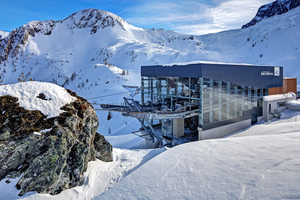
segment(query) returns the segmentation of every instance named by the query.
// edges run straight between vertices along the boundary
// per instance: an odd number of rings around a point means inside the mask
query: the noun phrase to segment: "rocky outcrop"
[[[22,52],[22,48],[26,45],[28,41],[30,36],[34,37],[36,33],[40,33],[46,35],[50,35],[52,30],[59,21],[57,22],[50,20],[42,22],[36,21],[34,21],[30,22],[14,30],[8,34],[4,35],[7,37],[0,37],[0,63],[3,61],[7,60],[7,59],[10,54],[13,59],[15,57]]]
[[[70,28],[72,29],[77,28],[81,29],[82,28],[91,28],[91,34],[95,34],[96,33],[98,29],[103,29],[107,27],[113,27],[118,24],[119,25],[124,28],[124,24],[127,23],[127,22],[118,16],[114,14],[109,12],[96,9],[87,9],[74,13],[64,20],[63,21],[69,24]]]
[[[277,0],[277,1],[261,6],[258,11],[255,17],[248,23],[242,26],[242,29],[244,29],[254,25],[260,21],[271,17],[276,15],[280,15],[287,12],[292,9],[297,7],[300,6],[300,1],[298,0]]]
[[[56,117],[48,118],[38,110],[27,110],[19,106],[17,97],[7,96],[0,96],[0,180],[4,179],[8,183],[10,178],[15,178],[20,177],[16,186],[20,191],[19,195],[22,195],[29,191],[35,191],[42,193],[56,194],[65,189],[74,187],[83,184],[84,179],[83,174],[87,168],[87,163],[97,158],[104,161],[112,161],[112,147],[101,134],[96,133],[98,126],[98,120],[94,109],[86,100],[76,95],[74,92],[68,91],[72,96],[78,97],[76,101],[66,105],[61,109],[65,111]],[[36,98],[42,98],[45,102],[49,100],[42,93]]]

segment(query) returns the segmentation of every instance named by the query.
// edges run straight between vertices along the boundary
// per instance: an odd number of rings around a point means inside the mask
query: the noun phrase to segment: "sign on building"
[[[278,67],[274,67],[274,76],[280,76],[280,68]]]

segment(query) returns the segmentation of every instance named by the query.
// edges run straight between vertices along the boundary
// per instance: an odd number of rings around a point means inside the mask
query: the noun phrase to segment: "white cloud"
[[[205,23],[205,24],[188,25],[184,25],[176,27],[177,28],[176,31],[182,33],[193,35],[202,35],[210,33],[215,33],[220,32],[225,30],[223,29],[222,29],[212,24]]]
[[[230,0],[220,4],[218,7],[208,9],[207,12],[210,13],[210,14],[213,19],[213,21],[212,21],[214,25],[224,29],[241,27],[244,24],[252,20],[257,12],[258,8],[262,5],[271,1],[269,0],[250,0],[246,1],[236,0]]]
[[[136,6],[131,7],[123,12],[121,14],[123,18],[134,25],[148,28],[152,27],[159,28],[163,27],[169,29],[167,28],[172,28],[177,27],[183,24],[190,23],[193,21],[200,21],[205,19],[205,17],[202,13],[206,12],[204,11],[209,8],[207,5],[203,4],[193,1],[179,1],[171,2],[165,1],[163,2],[155,0],[153,1],[148,1],[143,4]]]
[[[274,0],[215,0],[211,2],[213,4],[204,4],[203,1],[192,0],[188,1],[161,1],[155,0],[153,1],[146,1],[142,4],[130,8],[124,11],[123,14],[124,19],[136,26],[149,28],[153,27],[158,28],[164,27],[163,28],[189,34],[203,34],[224,31],[222,30],[236,29],[252,20],[260,6],[264,4],[272,2]]]

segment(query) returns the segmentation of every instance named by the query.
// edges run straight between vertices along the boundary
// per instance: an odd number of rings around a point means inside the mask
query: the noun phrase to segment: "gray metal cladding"
[[[189,64],[181,65],[165,66],[161,65],[151,66],[141,66],[141,76],[154,77],[200,77],[229,82],[240,85],[244,85],[253,87],[264,88],[283,87],[283,67],[267,66],[250,65],[236,64],[230,64],[208,63],[199,63],[195,64]],[[279,73],[275,72],[275,69],[279,69]]]

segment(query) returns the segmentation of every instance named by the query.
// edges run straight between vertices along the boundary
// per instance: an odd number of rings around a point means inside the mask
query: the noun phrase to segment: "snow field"
[[[194,142],[177,146],[161,154],[154,158],[121,181],[112,188],[94,199],[290,199],[300,199],[300,171],[299,167],[300,163],[299,157],[300,149],[299,143],[300,137],[300,132],[296,132],[279,135],[268,135],[247,137],[231,138]],[[284,124],[280,127],[284,129]]]
[[[245,129],[232,134],[226,137],[237,137],[250,136],[269,135],[273,135],[289,133],[300,132],[300,112],[298,111],[292,111],[286,110],[286,111],[282,113],[281,119],[279,120],[275,118],[268,122],[263,121],[259,123],[249,127]]]

